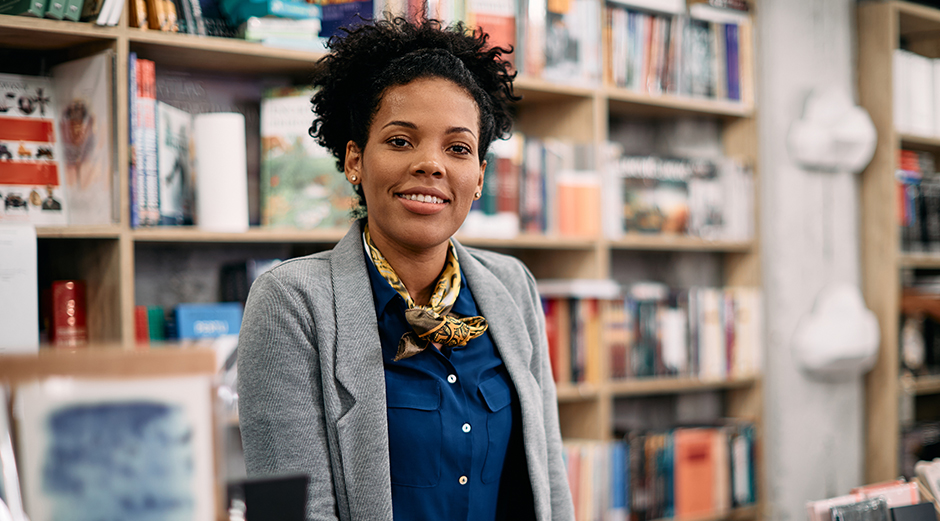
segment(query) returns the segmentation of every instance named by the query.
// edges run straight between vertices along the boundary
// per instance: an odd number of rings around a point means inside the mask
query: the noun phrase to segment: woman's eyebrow
[[[382,129],[392,126],[398,126],[407,128],[417,130],[417,125],[408,121],[398,120],[394,120],[383,125]],[[468,133],[476,138],[476,134],[470,129],[466,127],[455,126],[447,129],[445,133],[449,134],[464,133]]]

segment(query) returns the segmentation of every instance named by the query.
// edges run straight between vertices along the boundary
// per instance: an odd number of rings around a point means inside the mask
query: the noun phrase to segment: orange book
[[[567,455],[567,471],[568,481],[572,497],[572,501],[575,506],[579,505],[580,496],[581,472],[581,452],[580,445],[569,443],[565,444],[564,450]],[[581,521],[577,515],[576,520]]]
[[[715,438],[718,434],[715,429],[703,428],[679,428],[674,433],[675,466],[674,471],[674,486],[675,518],[691,518],[712,515],[715,511],[715,481],[716,469]]]
[[[584,319],[585,333],[584,337],[585,353],[585,369],[584,382],[600,384],[602,378],[601,372],[602,368],[602,356],[601,352],[602,334],[602,326],[598,299],[593,298],[583,298],[581,308]]]

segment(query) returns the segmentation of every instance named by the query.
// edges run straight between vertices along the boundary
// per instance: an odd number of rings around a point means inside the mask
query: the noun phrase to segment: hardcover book
[[[314,91],[307,89],[286,88],[267,91],[261,103],[261,132],[262,148],[261,171],[261,193],[262,225],[303,229],[320,228],[346,228],[351,221],[351,211],[355,197],[351,186],[337,168],[335,158],[309,136],[308,131],[313,118],[310,101]]]
[[[165,225],[191,224],[193,220],[194,149],[193,136],[193,120],[192,115],[163,102],[157,101],[157,161],[159,180],[160,206],[160,224]]]

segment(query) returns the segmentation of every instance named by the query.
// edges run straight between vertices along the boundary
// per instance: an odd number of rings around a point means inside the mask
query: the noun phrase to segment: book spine
[[[66,0],[49,0],[46,11],[43,17],[60,20],[64,18],[65,13],[66,9]]]
[[[739,40],[739,34],[738,25],[734,24],[725,24],[726,43],[727,87],[728,99],[741,101],[740,75]]]
[[[79,21],[84,4],[84,0],[67,0],[64,16],[64,19],[75,21]]]
[[[138,115],[137,158],[139,163],[138,174],[138,181],[143,187],[140,200],[141,216],[141,224],[148,225],[156,225],[159,220],[159,183],[157,167],[156,146],[156,123],[155,63],[149,60],[138,59],[138,98],[137,109]]]
[[[128,70],[128,98],[129,108],[128,112],[129,120],[128,128],[129,146],[129,166],[128,170],[129,178],[130,222],[132,229],[140,226],[140,220],[139,205],[141,201],[140,193],[142,189],[137,177],[139,165],[137,157],[137,133],[138,123],[137,119],[138,77],[137,55],[132,51],[129,55]]]
[[[32,0],[29,5],[28,11],[24,14],[41,18],[44,17],[47,7],[47,0]]]

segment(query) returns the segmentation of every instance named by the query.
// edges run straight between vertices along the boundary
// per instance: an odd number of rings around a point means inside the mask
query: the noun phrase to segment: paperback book
[[[62,153],[61,141],[56,120],[58,105],[53,81],[49,78],[6,74],[0,74],[0,201],[0,222],[19,222],[40,225],[67,225],[68,202],[61,161]]]

